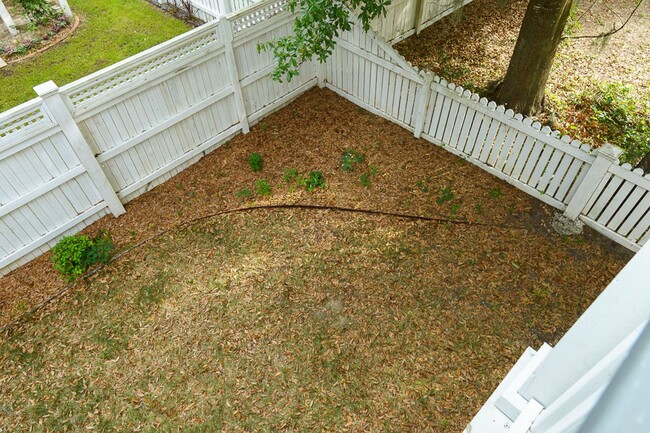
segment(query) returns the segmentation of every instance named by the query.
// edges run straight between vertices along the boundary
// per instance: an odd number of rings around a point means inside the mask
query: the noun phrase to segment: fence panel
[[[616,236],[618,241],[628,246],[639,245],[644,245],[650,237],[650,174],[644,176],[641,169],[632,170],[630,164],[618,165],[614,163],[587,205],[581,218],[587,224],[610,237]]]
[[[0,115],[0,269],[12,263],[22,264],[51,246],[52,240],[70,231],[76,231],[92,221],[106,214],[106,205],[60,127],[43,107],[42,99],[38,98]]]
[[[586,178],[596,159],[590,147],[550,129],[437,77],[430,81],[426,79],[428,75],[414,68],[372,31],[364,35],[357,22],[352,31],[342,34],[337,41],[337,47],[327,63],[325,75],[327,87],[376,114],[381,115],[455,154],[467,159],[485,170],[537,198],[561,210],[565,210],[583,183],[593,181]],[[610,169],[611,173],[585,208],[581,217],[587,223],[604,234],[635,251],[649,238],[648,227],[650,220],[650,184],[640,171],[630,171],[628,167],[614,164]],[[603,170],[598,179],[606,172],[608,163],[603,160],[597,171]]]
[[[0,270],[3,274],[46,250],[64,234],[75,232],[107,213],[107,205],[123,209],[120,202],[127,202],[179,172],[255,121],[286,103],[315,84],[318,67],[310,63],[303,65],[301,75],[289,83],[276,83],[268,76],[276,65],[270,55],[257,55],[257,42],[285,35],[290,31],[292,17],[286,9],[287,1],[277,1],[250,7],[226,20],[215,21],[59,89],[52,82],[43,88],[44,96],[0,115]],[[224,28],[231,33],[227,47],[220,39]],[[78,157],[80,144],[84,160]],[[65,129],[56,119],[67,122]],[[229,58],[235,59],[233,72]]]

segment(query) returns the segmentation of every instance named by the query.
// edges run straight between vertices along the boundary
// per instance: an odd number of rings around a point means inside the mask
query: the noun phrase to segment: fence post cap
[[[597,149],[597,155],[607,158],[609,160],[613,161],[617,160],[622,153],[623,153],[623,149],[620,148],[609,143],[605,143],[604,145]]]
[[[50,81],[44,83],[36,86],[33,88],[37,95],[43,98],[51,95],[58,92],[59,88],[54,82],[50,80]]]

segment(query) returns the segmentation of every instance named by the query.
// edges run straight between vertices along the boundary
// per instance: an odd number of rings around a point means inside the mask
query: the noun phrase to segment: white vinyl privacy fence
[[[270,53],[257,52],[257,43],[290,33],[294,18],[286,9],[286,0],[260,2],[218,21],[213,21],[172,40],[59,89],[52,82],[36,87],[39,97],[0,115],[0,273],[5,273],[49,249],[62,235],[74,233],[107,213],[122,214],[124,204],[176,174],[242,130],[247,133],[250,125],[319,83],[372,112],[385,117],[499,177],[574,218],[578,217],[605,235],[634,250],[649,240],[650,178],[625,166],[618,166],[613,149],[591,152],[589,148],[421,71],[416,70],[372,31],[366,34],[358,26],[341,36],[332,57],[325,64],[303,63],[300,75],[288,83],[276,83],[269,76],[275,65]]]
[[[396,43],[414,34],[418,34],[423,29],[429,26],[435,22],[457,10],[472,0],[392,0],[391,4],[387,8],[387,13],[385,17],[380,17],[373,21],[372,27],[378,35],[392,44]]]
[[[257,53],[256,42],[284,35],[291,31],[292,17],[284,8],[287,2],[277,1],[249,8],[219,21],[214,21],[174,39],[59,89],[51,82],[35,88],[39,97],[0,115],[0,270],[4,273],[49,249],[63,235],[75,232],[109,212],[117,216],[125,211],[122,205],[172,176],[241,131],[248,132],[249,125],[316,84],[316,66],[303,64],[300,76],[288,83],[279,84],[268,77],[274,66],[270,53]]]
[[[192,10],[192,14],[203,21],[208,22],[223,17],[232,13],[243,9],[251,5],[260,1],[261,0],[156,0],[161,4],[165,3],[173,5],[180,8],[185,9],[185,4],[190,3]]]

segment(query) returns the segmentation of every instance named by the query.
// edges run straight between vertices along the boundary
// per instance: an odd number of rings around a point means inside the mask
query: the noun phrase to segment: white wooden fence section
[[[247,133],[248,126],[316,84],[316,67],[309,63],[302,66],[300,76],[288,83],[276,83],[268,77],[274,66],[271,54],[257,54],[256,42],[285,35],[291,30],[292,16],[285,8],[287,1],[274,1],[245,9],[219,21],[214,21],[174,39],[59,89],[51,82],[36,88],[40,97],[0,115],[0,272],[5,273],[47,250],[62,236],[79,230],[110,211],[117,216],[124,211],[122,205],[182,170],[242,130]]]
[[[237,11],[239,11],[251,5],[260,1],[261,0],[188,0],[192,6],[192,14],[205,22],[213,21]],[[178,7],[184,7],[181,0],[156,0],[160,3],[174,4]]]
[[[635,251],[650,239],[650,176],[627,165],[620,166],[611,146],[592,151],[588,146],[541,125],[457,86],[414,68],[387,43],[373,32],[364,33],[358,24],[352,31],[341,35],[334,53],[327,63],[325,76],[326,86],[355,103],[404,127],[455,154],[468,160],[494,175],[541,200],[563,211],[572,219],[579,218],[598,231]]]
[[[387,12],[386,17],[379,17],[373,21],[372,27],[379,36],[393,44],[398,42],[414,34],[419,34],[420,31],[425,28],[470,2],[472,0],[393,0],[391,4],[387,7]]]
[[[341,35],[332,57],[325,64],[303,63],[300,75],[288,83],[275,83],[269,76],[276,64],[269,53],[257,53],[257,43],[288,34],[292,28],[293,16],[286,10],[287,0],[260,2],[219,21],[214,21],[124,61],[58,89],[52,82],[35,88],[40,97],[0,115],[0,270],[3,274],[49,249],[61,236],[77,231],[110,211],[119,216],[123,204],[169,178],[253,123],[318,83],[324,85],[370,111],[383,116],[480,167],[591,226],[635,251],[650,238],[650,178],[619,164],[609,148],[591,153],[589,148],[426,73],[415,69],[373,32],[363,33],[358,25],[351,31]]]

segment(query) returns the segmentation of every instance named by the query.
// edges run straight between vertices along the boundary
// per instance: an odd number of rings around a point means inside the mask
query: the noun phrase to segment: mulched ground
[[[223,420],[234,430],[242,430],[270,405],[278,417],[266,419],[269,429],[286,430],[323,426],[317,409],[325,407],[340,424],[328,428],[339,431],[419,430],[460,431],[528,344],[536,348],[543,342],[554,344],[628,260],[632,254],[588,230],[583,237],[562,237],[550,230],[549,222],[554,210],[474,166],[327,91],[314,89],[254,127],[250,134],[237,137],[174,178],[126,205],[127,214],[117,219],[108,216],[87,229],[88,234],[108,229],[119,247],[125,247],[181,223],[222,210],[257,204],[298,203],[361,208],[479,222],[493,227],[418,222],[329,211],[258,211],[221,218],[192,230],[174,231],[128,255],[18,327],[8,329],[2,353],[8,369],[2,376],[16,387],[10,397],[20,401],[34,391],[20,376],[33,374],[43,402],[31,412],[0,411],[6,425],[56,418],[62,400],[71,412],[91,394],[53,393],[57,386],[71,386],[66,365],[88,359],[69,374],[93,371],[102,378],[104,391],[114,407],[103,415],[130,430],[148,406],[138,403],[149,392],[137,362],[151,362],[151,372],[166,368],[186,375],[205,374],[213,353],[196,361],[205,367],[160,366],[161,358],[176,364],[194,340],[213,331],[226,303],[209,297],[214,295],[212,283],[234,284],[247,317],[272,317],[270,327],[247,325],[230,340],[237,347],[232,359],[247,359],[230,371],[236,395],[223,401],[233,408]],[[317,381],[300,376],[300,359],[281,359],[297,373],[260,401],[249,394],[261,381],[246,375],[246,365],[256,366],[263,360],[250,344],[293,344],[294,337],[303,342],[294,349],[319,357],[315,375],[331,372],[333,355],[342,355],[334,369],[351,381],[354,393],[343,407],[334,404],[342,389],[323,391]],[[129,343],[116,356],[128,364],[103,364],[114,359],[112,352],[98,360],[101,350],[116,349],[103,336],[77,354],[80,338],[103,325],[112,291],[150,295],[164,273],[180,294],[153,311],[127,301],[124,308],[141,321],[128,324]],[[65,285],[51,268],[49,253],[0,279],[0,324],[8,323]],[[287,169],[323,172],[328,188],[309,193],[283,179]],[[206,413],[192,406],[192,393],[175,401],[170,396],[181,391],[171,387],[161,417],[175,420],[180,412],[201,419]],[[281,305],[291,287],[299,287],[309,322],[299,308],[268,313],[268,305]],[[271,196],[241,198],[236,194],[262,178],[274,185]],[[365,154],[365,161],[350,173],[340,170],[341,156],[349,147]],[[314,355],[308,343],[323,321],[329,324],[323,352]],[[264,170],[253,174],[246,161],[253,151],[263,154]],[[221,244],[208,249],[213,235],[223,231],[231,247],[220,254]],[[307,388],[316,405],[279,397],[289,389],[302,399]],[[305,335],[283,335],[281,330],[305,324]],[[63,349],[65,363],[58,366],[47,365],[48,349],[54,360]],[[388,345],[397,332],[405,332],[403,348]],[[372,377],[387,386],[367,385],[375,397],[361,391]],[[243,325],[233,309],[228,323]],[[39,359],[38,367],[24,366],[33,356]],[[366,172],[371,186],[362,186],[360,176]],[[377,375],[361,376],[366,364]],[[124,379],[113,384],[109,370]],[[123,408],[133,391],[133,407]],[[349,328],[354,323],[352,334],[337,334]],[[95,290],[109,298],[94,299]],[[158,329],[175,334],[169,340]],[[271,380],[273,369],[260,376]],[[57,338],[73,339],[58,346]],[[342,386],[334,377],[327,385]]]
[[[528,2],[527,0],[475,0],[466,6],[422,31],[420,35],[410,37],[396,45],[396,49],[412,63],[420,68],[429,69],[452,82],[482,93],[489,83],[503,78],[513,51]],[[580,92],[593,87],[597,82],[608,83],[619,82],[632,85],[640,104],[646,103],[650,98],[650,39],[645,37],[650,27],[650,2],[644,2],[623,29],[607,39],[569,39],[562,43],[558,50],[547,86],[548,107],[553,116],[541,119],[556,123],[555,128],[567,130],[563,119],[570,119],[586,137],[590,136],[587,125],[582,125],[575,112],[575,96]],[[636,4],[636,0],[596,0],[578,3],[576,14],[582,28],[574,30],[573,36],[597,35],[618,27],[625,21]]]

